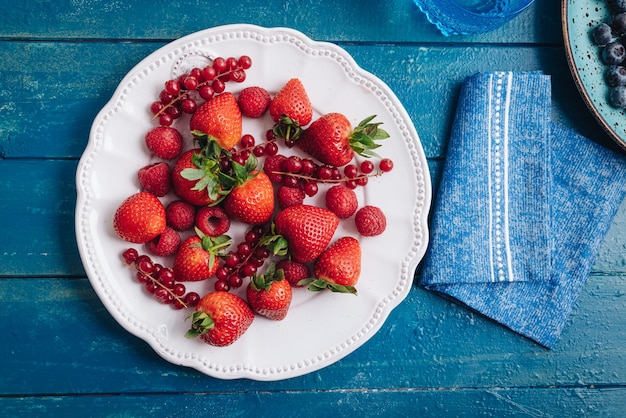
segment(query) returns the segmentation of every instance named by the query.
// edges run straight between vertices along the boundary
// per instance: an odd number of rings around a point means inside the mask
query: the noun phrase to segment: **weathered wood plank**
[[[302,391],[283,393],[266,391],[181,393],[164,395],[154,394],[111,396],[43,396],[23,398],[18,397],[0,399],[0,407],[5,417],[30,416],[87,416],[94,417],[127,416],[170,416],[181,417],[212,416],[252,416],[262,418],[326,416],[331,410],[333,417],[440,417],[444,416],[465,417],[481,416],[502,418],[509,417],[617,417],[622,415],[623,410],[621,406],[626,395],[626,388],[505,388],[442,390],[374,390],[370,389],[317,391]]]
[[[489,321],[420,288],[414,288],[373,338],[349,356],[323,370],[300,377],[278,382],[228,381],[210,378],[193,370],[171,364],[160,358],[147,344],[127,333],[108,313],[100,302],[86,279],[0,279],[0,332],[5,338],[0,347],[0,369],[12,373],[0,373],[0,396],[18,396],[125,393],[197,392],[301,391],[358,390],[403,391],[476,388],[483,389],[525,387],[569,387],[577,390],[595,386],[617,386],[626,384],[626,330],[622,325],[626,310],[623,282],[626,275],[591,276],[555,349],[547,350]]]
[[[486,35],[444,38],[411,1],[395,0],[363,4],[360,0],[338,1],[303,0],[295,3],[284,0],[273,0],[262,2],[246,0],[234,1],[217,0],[207,4],[201,1],[167,2],[140,1],[113,3],[103,0],[88,0],[77,2],[51,2],[40,0],[30,0],[2,8],[0,19],[0,38],[53,39],[174,39],[192,32],[219,25],[237,23],[249,23],[269,27],[294,27],[315,38],[324,40],[354,42],[410,42],[416,39],[432,42],[472,42],[477,40],[494,42],[529,43],[560,42],[559,2],[538,2],[504,27]]]
[[[0,73],[4,75],[0,80],[0,100],[3,117],[0,121],[0,156],[7,158],[78,158],[85,148],[93,119],[108,100],[125,74],[148,54],[161,47],[164,43],[63,43],[41,42],[0,42]],[[530,71],[542,70],[553,77],[553,111],[555,120],[562,122],[599,142],[608,142],[607,137],[587,110],[577,92],[568,70],[563,49],[559,47],[464,46],[418,45],[357,45],[341,44],[355,59],[360,66],[376,75],[391,87],[407,110],[419,134],[427,156],[431,158],[443,158],[460,86],[465,78],[477,72],[499,70]],[[146,98],[146,107],[150,104],[156,98]]]

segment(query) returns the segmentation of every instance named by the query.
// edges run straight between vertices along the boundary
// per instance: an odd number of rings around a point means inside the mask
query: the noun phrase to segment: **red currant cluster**
[[[318,183],[343,183],[347,188],[354,189],[359,186],[365,186],[370,178],[392,170],[393,166],[392,160],[385,158],[380,160],[377,171],[374,163],[370,160],[365,160],[359,164],[349,164],[341,168],[317,163],[312,158],[304,158],[294,155],[288,157],[281,154],[277,154],[266,160],[264,170],[272,182],[291,188],[300,188],[308,196],[315,196],[318,192]]]
[[[257,144],[254,136],[249,134],[244,134],[241,139],[240,144],[240,148],[235,150],[231,156],[231,160],[243,165],[251,154],[258,158],[259,157],[277,155],[279,148],[277,142],[273,137],[270,138],[265,142]]]
[[[230,252],[224,256],[224,263],[217,269],[216,274],[215,291],[228,291],[232,288],[239,288],[243,283],[244,278],[254,276],[257,272],[258,268],[262,266],[267,258],[271,255],[269,250],[261,245],[261,239],[266,234],[266,229],[262,226],[254,226],[245,233],[244,241],[238,244],[235,250]]]
[[[122,256],[126,264],[136,271],[136,278],[138,282],[144,285],[147,292],[163,303],[170,304],[176,309],[181,309],[195,306],[200,299],[199,293],[193,292],[187,292],[184,284],[176,282],[174,276],[172,269],[153,262],[149,256],[145,255],[140,255],[136,249],[129,248],[123,252]]]
[[[184,113],[193,114],[197,108],[199,99],[206,101],[210,99],[216,94],[222,93],[225,89],[225,83],[229,81],[240,83],[244,81],[246,77],[245,71],[251,67],[252,63],[251,58],[245,55],[238,58],[231,57],[227,58],[219,57],[215,58],[211,64],[203,68],[194,68],[188,73],[182,75],[176,79],[167,80],[164,87],[159,96],[159,100],[152,103],[151,110],[162,126],[171,126],[174,120],[179,118]]]

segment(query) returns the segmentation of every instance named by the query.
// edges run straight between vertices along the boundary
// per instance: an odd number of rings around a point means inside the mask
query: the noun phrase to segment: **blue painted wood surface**
[[[268,27],[289,26],[315,39],[335,42],[351,53],[360,66],[381,78],[395,91],[415,123],[428,158],[435,191],[445,155],[446,143],[460,84],[467,75],[486,70],[541,70],[553,77],[553,118],[600,142],[612,146],[586,109],[575,88],[565,61],[558,1],[539,1],[508,25],[489,34],[447,38],[439,35],[409,0],[393,0],[385,2],[253,0],[156,2],[149,1],[111,2],[102,0],[2,2],[0,17],[0,219],[0,416],[224,416],[316,416],[333,410],[336,415],[387,416],[622,416],[626,389],[626,210],[623,204],[605,240],[590,277],[555,350],[548,351],[467,310],[414,286],[406,300],[393,312],[379,333],[350,356],[318,372],[280,382],[223,381],[163,361],[146,343],[126,332],[108,313],[89,284],[79,258],[74,234],[75,174],[77,162],[87,142],[91,122],[124,75],[142,58],[174,39],[205,28],[228,23],[250,23]]]

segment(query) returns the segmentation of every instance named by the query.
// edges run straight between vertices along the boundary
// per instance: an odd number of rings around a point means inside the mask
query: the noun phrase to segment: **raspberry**
[[[277,263],[276,267],[283,270],[285,279],[294,287],[302,287],[303,285],[298,284],[301,280],[306,279],[311,277],[311,275],[308,268],[305,264],[293,261],[287,259],[283,259]]]
[[[211,237],[217,237],[227,232],[230,227],[230,220],[229,218],[222,208],[215,206],[214,207],[206,206],[198,210],[195,219],[195,226],[205,234]]]
[[[152,240],[146,243],[146,246],[149,251],[155,255],[160,256],[168,256],[174,254],[177,250],[180,244],[181,240],[179,234],[175,230],[170,227],[166,227],[162,234],[161,234]]]
[[[351,216],[355,213],[358,207],[358,202],[355,191],[343,185],[336,185],[327,190],[325,198],[326,202],[326,207],[337,215],[341,219],[349,218]]]
[[[171,202],[166,208],[166,218],[167,224],[175,230],[180,231],[188,230],[194,226],[196,210],[194,206],[182,200],[177,200]]]
[[[261,87],[255,86],[243,88],[238,97],[238,102],[242,115],[252,118],[259,118],[266,112],[269,107],[271,100],[269,93]]]
[[[145,137],[145,141],[148,148],[153,154],[160,158],[167,160],[175,158],[181,153],[183,146],[183,138],[179,131],[174,128],[167,126],[159,126],[148,132]]]
[[[279,206],[283,209],[287,207],[303,203],[305,197],[305,193],[302,189],[283,186],[280,186],[278,190],[278,202]]]
[[[386,217],[380,208],[368,205],[363,207],[356,212],[355,219],[355,224],[359,233],[364,236],[374,236],[382,234],[386,228]]]
[[[164,196],[169,192],[171,185],[170,168],[166,163],[162,162],[145,166],[138,171],[138,179],[140,184],[144,190],[160,197]]]

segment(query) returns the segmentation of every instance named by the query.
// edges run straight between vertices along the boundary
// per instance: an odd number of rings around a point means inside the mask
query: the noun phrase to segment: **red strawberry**
[[[152,153],[160,158],[168,160],[175,158],[181,153],[183,146],[183,138],[179,131],[172,127],[160,126],[148,132],[145,137],[145,141],[148,148]]]
[[[191,118],[190,123],[190,128],[196,137],[204,135],[215,140],[222,149],[229,150],[233,148],[240,140],[242,135],[242,116],[235,96],[229,92],[225,92],[214,97],[202,104],[195,112]]]
[[[258,171],[254,171],[249,178],[245,179],[238,185],[234,187],[224,200],[224,209],[229,216],[233,219],[237,219],[247,224],[262,224],[268,222],[272,215],[274,208],[274,192],[271,182],[266,174]]]
[[[206,235],[213,237],[225,234],[230,229],[231,222],[224,210],[218,206],[206,206],[199,209],[195,218],[195,226]]]
[[[356,194],[352,189],[342,185],[336,185],[327,190],[325,197],[326,207],[337,215],[341,219],[349,218],[351,216],[355,213],[358,207],[358,202]]]
[[[271,102],[270,94],[264,88],[257,86],[252,86],[243,89],[239,94],[238,98],[238,102],[242,115],[251,118],[260,118],[267,110]]]
[[[301,263],[297,262],[287,259],[281,259],[276,266],[277,269],[283,270],[285,278],[291,285],[293,287],[302,287],[301,281],[311,277],[310,271],[306,264]]]
[[[227,346],[233,343],[243,335],[253,322],[254,317],[254,313],[246,302],[234,293],[220,291],[218,292],[212,292],[203,297],[197,304],[194,312],[188,316],[192,318],[191,327],[185,335],[188,338],[194,338],[198,337],[206,343],[215,346]]]
[[[172,228],[168,226],[161,234],[152,240],[147,242],[146,246],[149,251],[155,255],[160,256],[168,256],[172,255],[177,251],[181,241],[179,234]]]
[[[358,210],[355,216],[355,224],[360,234],[364,236],[376,236],[382,234],[386,228],[386,217],[380,208],[369,205]]]
[[[339,221],[336,215],[327,209],[310,205],[302,204],[288,207],[282,210],[277,216],[275,222],[275,226],[276,232],[284,237],[288,244],[288,251],[294,261],[305,263],[314,260],[324,250],[331,240],[334,233],[338,225]]]
[[[301,132],[301,128],[307,125],[311,122],[313,113],[312,107],[307,93],[301,81],[296,78],[292,78],[287,82],[275,96],[270,104],[269,111],[272,118],[275,123],[274,132],[277,137],[284,138],[290,144],[297,140]]]
[[[358,240],[352,237],[342,237],[325,250],[318,258],[314,265],[314,276],[317,278],[309,282],[308,290],[317,291],[327,289],[334,292],[349,293],[357,294],[355,286],[359,278],[361,270],[361,249]]]
[[[194,225],[196,210],[192,204],[182,200],[176,200],[169,203],[166,208],[166,216],[167,224],[177,231],[182,231],[191,229]]]
[[[342,113],[329,113],[314,121],[302,134],[296,144],[308,154],[325,164],[338,167],[348,164],[354,156],[355,152],[366,157],[379,156],[372,150],[381,146],[374,141],[389,138],[388,132],[379,128],[380,123],[370,123],[375,116],[371,116],[361,121],[357,127],[353,129],[348,119]]]
[[[171,171],[169,165],[163,162],[148,165],[142,168],[138,172],[138,179],[140,184],[144,190],[160,197],[164,196],[169,192],[171,185]]]
[[[258,314],[273,320],[281,320],[285,318],[288,312],[292,297],[292,289],[290,283],[285,279],[283,270],[276,270],[273,264],[271,264],[264,275],[253,276],[246,289],[246,297],[253,310]]]
[[[203,165],[204,158],[203,153],[200,149],[196,148],[187,151],[181,155],[174,165],[172,172],[172,185],[176,195],[187,202],[197,206],[204,206],[209,204],[218,199],[218,195],[220,188],[217,178],[217,174],[211,173],[207,173]]]
[[[193,235],[186,239],[180,246],[173,263],[174,276],[177,281],[199,281],[207,279],[214,275],[219,265],[218,258],[220,251],[230,245],[230,238],[224,235],[214,238],[206,236]]]
[[[147,192],[138,192],[123,201],[116,211],[113,220],[113,226],[116,233],[119,237],[127,241],[135,243],[144,243],[149,241],[156,237],[164,231],[166,226],[165,209],[163,205],[157,197],[151,193]]]

